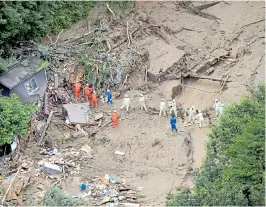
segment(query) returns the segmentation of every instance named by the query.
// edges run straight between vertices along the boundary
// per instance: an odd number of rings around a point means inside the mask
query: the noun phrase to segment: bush
[[[179,206],[200,205],[204,205],[208,206],[217,205],[222,206],[226,205],[251,206],[265,206],[265,191],[264,184],[265,158],[264,154],[265,150],[265,129],[264,125],[265,121],[265,84],[259,84],[256,90],[253,91],[252,95],[241,100],[241,104],[234,104],[226,108],[217,125],[212,127],[207,146],[207,154],[204,163],[196,177],[194,191],[178,191],[173,195],[170,196],[166,204]]]
[[[13,139],[13,133],[17,134],[18,135],[23,135],[27,132],[28,124],[31,118],[31,113],[34,111],[35,107],[33,104],[28,104],[22,105],[22,104],[19,99],[15,94],[11,94],[11,96],[10,97],[0,96],[0,145],[2,145],[6,143],[10,143]]]
[[[81,199],[75,198],[72,197],[64,193],[61,189],[56,186],[51,186],[47,192],[46,193],[44,198],[43,203],[45,206],[78,206],[85,205],[85,204]]]

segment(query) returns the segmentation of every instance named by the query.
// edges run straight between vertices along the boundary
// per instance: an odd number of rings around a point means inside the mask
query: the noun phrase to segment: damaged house
[[[33,102],[38,100],[40,96],[44,95],[47,87],[46,68],[48,66],[48,62],[40,59],[36,57],[32,57],[24,60],[19,63],[13,66],[7,71],[0,75],[0,88],[2,96],[8,96],[13,93],[17,94],[20,98],[23,103],[28,103]]]

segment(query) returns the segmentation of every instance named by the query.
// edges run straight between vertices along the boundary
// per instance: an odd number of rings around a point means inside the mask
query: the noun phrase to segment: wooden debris
[[[48,118],[42,133],[41,136],[39,143],[39,145],[42,141],[45,135],[47,129],[51,121],[54,111],[51,111]]]
[[[8,194],[11,187],[14,181],[22,167],[23,166],[19,166],[19,167],[16,173],[12,179],[8,188],[5,193],[5,194],[2,199],[1,203],[3,206],[4,201],[5,202],[7,194]]]

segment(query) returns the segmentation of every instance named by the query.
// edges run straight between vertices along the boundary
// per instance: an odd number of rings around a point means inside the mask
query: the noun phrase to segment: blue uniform
[[[170,120],[170,124],[171,124],[172,131],[177,131],[176,126],[176,118],[172,117]]]
[[[107,104],[112,104],[113,103],[112,100],[112,93],[110,92],[106,92],[106,94],[108,101],[107,99]]]

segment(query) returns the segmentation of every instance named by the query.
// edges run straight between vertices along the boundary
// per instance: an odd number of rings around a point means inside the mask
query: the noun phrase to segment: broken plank
[[[54,111],[51,111],[48,118],[42,133],[41,136],[39,143],[41,143],[45,135],[47,129],[51,121]]]

